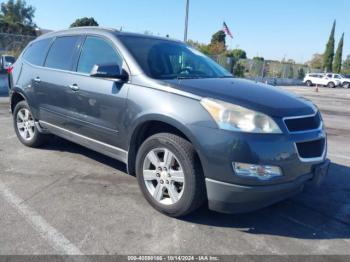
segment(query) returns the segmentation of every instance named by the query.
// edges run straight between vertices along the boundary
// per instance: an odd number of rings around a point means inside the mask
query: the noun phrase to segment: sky
[[[188,38],[203,43],[209,43],[213,33],[221,29],[224,20],[233,33],[234,39],[227,38],[227,44],[229,48],[239,48],[244,49],[249,57],[262,56],[266,59],[293,59],[297,62],[309,61],[314,53],[323,53],[329,36],[333,20],[337,19],[337,25],[335,38],[337,47],[341,34],[345,32],[344,57],[350,53],[350,0],[190,0],[190,6]],[[171,38],[183,39],[184,31],[185,0],[60,0],[56,1],[46,0],[27,0],[28,4],[33,5],[36,9],[34,20],[39,27],[47,29],[56,30],[67,28],[77,18],[86,16],[95,18],[101,26],[120,29],[122,27],[123,31],[138,32],[142,33],[147,31],[164,36],[169,34]]]

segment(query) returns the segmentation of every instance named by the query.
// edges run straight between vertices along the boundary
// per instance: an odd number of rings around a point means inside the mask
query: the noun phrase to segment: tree
[[[219,31],[215,33],[212,35],[211,44],[218,43],[224,43],[222,44],[226,45],[226,35],[224,31],[223,30],[219,30]]]
[[[344,33],[343,33],[338,45],[333,65],[333,72],[338,73],[342,72],[341,71],[342,63],[343,43],[344,45]]]
[[[305,72],[303,68],[301,68],[303,67],[299,68],[298,73],[298,79],[302,80],[302,78],[303,80],[305,76]]]
[[[254,58],[253,56],[253,61],[259,62],[263,62],[264,60],[264,58],[262,57],[255,56]]]
[[[9,33],[18,34],[24,34],[35,35],[35,30],[36,26],[33,21],[35,10],[34,6],[27,5],[26,0],[8,0],[7,2],[1,3],[0,20],[0,31]]]
[[[72,28],[74,27],[91,26],[99,26],[99,25],[96,20],[92,17],[88,18],[89,17],[84,17],[79,19],[78,19],[73,23],[69,26]]]
[[[346,59],[344,61],[342,67],[342,73],[346,74],[350,74],[350,55],[348,55]]]
[[[307,61],[307,65],[311,68],[316,69],[323,69],[323,56],[320,54],[314,54],[312,58],[308,63]]]
[[[332,28],[326,48],[325,52],[323,56],[323,62],[324,70],[328,72],[330,72],[332,71],[332,67],[334,55],[334,46],[335,42],[334,37],[336,25],[336,21],[334,21]]]
[[[237,77],[244,77],[245,67],[240,63],[238,62],[234,65],[233,70],[233,75]]]
[[[208,45],[208,46],[203,49],[207,52],[208,52],[208,55],[218,55],[222,54],[226,51],[226,47],[223,42],[215,42]]]
[[[241,49],[232,49],[234,50],[230,50],[226,52],[226,56],[229,57],[231,57],[235,59],[236,60],[243,59],[247,59],[247,56],[245,51]]]

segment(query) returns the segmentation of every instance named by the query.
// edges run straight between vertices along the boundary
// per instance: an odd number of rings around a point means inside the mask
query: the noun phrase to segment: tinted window
[[[51,47],[46,60],[45,65],[47,67],[63,70],[72,70],[73,58],[77,49],[77,45],[80,38],[81,37],[75,36],[69,36],[67,37],[60,37],[55,40]]]
[[[91,71],[94,65],[99,64],[117,64],[121,69],[122,63],[122,59],[120,56],[110,44],[104,40],[100,38],[96,37],[87,37],[83,47],[81,55],[79,61],[77,71],[80,72],[89,74]]]
[[[195,78],[215,78],[232,77],[232,75],[219,65],[209,58],[198,51],[184,44],[177,42],[154,38],[125,36],[119,36],[119,38],[130,52],[146,74],[151,77],[157,79]]]
[[[5,56],[5,62],[10,63],[14,64],[13,63],[15,62],[15,58],[11,56]]]
[[[39,41],[32,44],[29,47],[25,52],[23,56],[24,59],[30,63],[38,66],[42,66],[43,65],[47,50],[48,47],[52,39],[46,39]]]

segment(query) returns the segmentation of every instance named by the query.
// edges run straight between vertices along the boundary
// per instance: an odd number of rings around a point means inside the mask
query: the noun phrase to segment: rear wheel
[[[350,88],[350,82],[344,82],[342,86],[345,88]]]
[[[48,136],[40,133],[36,127],[34,118],[30,109],[28,105],[25,101],[20,101],[15,107],[13,115],[13,123],[16,134],[21,143],[27,146],[32,147],[38,147],[46,142],[47,142]]]
[[[335,84],[333,82],[329,82],[327,85],[328,88],[335,88]]]
[[[313,85],[311,81],[309,79],[307,82],[306,80],[306,84],[309,88],[310,87]]]
[[[149,203],[157,210],[167,215],[174,217],[181,217],[199,208],[205,199],[205,190],[204,177],[194,149],[191,143],[179,136],[167,133],[161,133],[150,137],[142,144],[138,152],[136,162],[136,170],[138,182],[142,192]]]

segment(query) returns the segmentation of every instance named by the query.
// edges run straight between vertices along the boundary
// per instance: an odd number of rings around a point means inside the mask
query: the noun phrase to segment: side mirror
[[[119,65],[115,64],[102,64],[98,65],[94,65],[94,66],[91,71],[90,75],[91,77],[104,78],[110,78],[123,80],[127,80],[128,76],[126,72],[125,71],[120,69]]]

